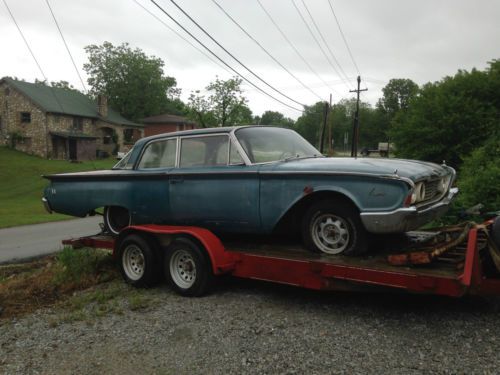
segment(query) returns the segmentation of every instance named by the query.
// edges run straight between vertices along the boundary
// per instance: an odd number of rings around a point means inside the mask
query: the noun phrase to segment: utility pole
[[[329,129],[328,142],[328,156],[332,156],[333,154],[332,135],[332,122],[330,117],[332,106],[332,94],[330,94],[329,110],[328,115],[328,125]]]
[[[352,136],[351,157],[357,157],[357,150],[359,135],[359,108],[360,96],[360,92],[369,90],[367,88],[363,89],[360,89],[360,85],[361,79],[359,75],[357,78],[357,90],[350,90],[350,92],[356,92],[357,94],[356,111],[355,113],[353,127]]]
[[[323,154],[324,148],[324,143],[325,133],[327,122],[328,112],[329,108],[328,106],[328,102],[324,102],[323,118],[323,122],[321,130],[320,139],[320,153]]]

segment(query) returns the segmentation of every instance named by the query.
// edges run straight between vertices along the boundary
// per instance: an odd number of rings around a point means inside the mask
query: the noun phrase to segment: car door
[[[259,184],[258,167],[245,165],[241,157],[231,141],[227,133],[181,137],[178,167],[170,172],[169,181],[169,198],[171,218],[174,224],[203,226],[216,231],[235,232],[253,232],[260,227],[259,204]]]
[[[155,223],[162,224],[168,222],[170,214],[169,193],[169,171],[175,167],[177,156],[177,149],[178,137],[173,137],[154,140],[146,144],[137,165],[134,178],[130,180],[131,187],[129,190],[132,196],[131,199],[134,203],[134,210],[133,214],[135,223]]]

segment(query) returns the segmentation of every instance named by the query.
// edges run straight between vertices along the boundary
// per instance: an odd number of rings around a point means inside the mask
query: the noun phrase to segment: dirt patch
[[[118,278],[118,272],[110,255],[105,253],[97,253],[93,250],[81,250],[65,250],[64,258],[57,256],[49,256],[32,262],[20,264],[14,264],[0,267],[0,319],[8,319],[25,315],[44,307],[48,307],[71,296],[75,291],[84,290],[105,282]],[[79,261],[81,265],[81,269],[86,270],[84,274],[77,274],[72,266]],[[90,255],[83,257],[81,253],[75,252],[88,251]],[[73,265],[68,268],[68,264]]]

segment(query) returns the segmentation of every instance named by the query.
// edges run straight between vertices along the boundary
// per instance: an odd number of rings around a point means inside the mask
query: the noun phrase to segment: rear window
[[[211,136],[187,138],[181,139],[181,144],[180,167],[193,167],[216,166],[228,165],[228,157],[229,152],[228,148],[229,144],[229,139],[227,135],[217,135],[215,136]]]

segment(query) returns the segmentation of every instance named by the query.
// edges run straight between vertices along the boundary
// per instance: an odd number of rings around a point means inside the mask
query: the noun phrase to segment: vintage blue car
[[[271,234],[279,230],[288,233],[300,233],[306,246],[313,250],[329,254],[360,254],[367,250],[370,233],[395,233],[413,230],[438,217],[446,211],[457,190],[451,187],[456,176],[453,168],[426,162],[392,159],[360,158],[327,158],[293,130],[269,126],[245,126],[237,127],[203,129],[164,134],[139,140],[132,149],[112,170],[48,175],[51,184],[46,188],[43,200],[47,210],[82,217],[94,213],[96,209],[104,207],[104,223],[107,231],[116,235],[126,226],[146,223],[201,226],[219,233]]]

